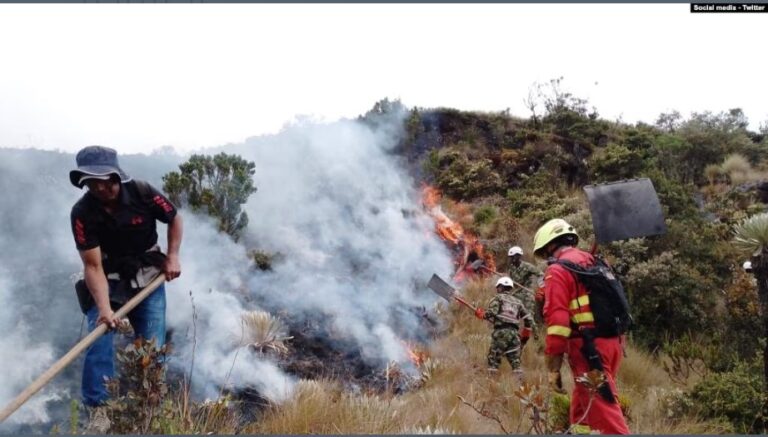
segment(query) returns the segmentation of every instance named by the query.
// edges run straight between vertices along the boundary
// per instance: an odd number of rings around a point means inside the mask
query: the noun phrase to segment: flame
[[[411,361],[415,366],[419,367],[425,362],[428,357],[428,355],[426,351],[420,349],[415,345],[407,342],[401,339],[401,344],[402,344],[408,356],[409,361]]]
[[[466,232],[459,223],[453,221],[447,216],[440,205],[441,193],[437,188],[424,184],[422,190],[422,203],[425,209],[435,223],[435,233],[443,240],[449,243],[455,254],[454,261],[456,268],[453,280],[459,282],[478,274],[487,274],[496,270],[495,262],[492,255],[485,252],[484,248],[475,235],[470,232]],[[482,268],[475,270],[472,263],[482,259]]]

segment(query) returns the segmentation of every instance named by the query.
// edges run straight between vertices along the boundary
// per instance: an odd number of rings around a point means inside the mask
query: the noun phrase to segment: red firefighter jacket
[[[547,267],[544,277],[544,299],[543,316],[547,328],[545,348],[545,355],[561,355],[566,352],[568,338],[580,336],[578,332],[579,327],[594,327],[594,317],[589,305],[589,298],[586,288],[576,280],[573,274],[561,265],[554,263]],[[588,266],[594,264],[594,259],[591,254],[574,247],[565,247],[555,253],[555,259],[562,260],[567,260],[583,266]]]

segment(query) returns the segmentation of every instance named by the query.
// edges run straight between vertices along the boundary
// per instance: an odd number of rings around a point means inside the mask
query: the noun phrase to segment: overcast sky
[[[337,4],[307,5],[248,4],[0,4],[0,147],[30,147],[74,151],[88,144],[110,145],[122,152],[147,152],[167,144],[184,151],[242,141],[249,136],[273,133],[299,115],[328,120],[361,115],[382,97],[399,98],[409,107],[452,107],[464,110],[501,111],[509,107],[513,115],[529,117],[523,103],[530,85],[564,75],[564,89],[589,100],[605,118],[653,122],[659,113],[675,109],[684,113],[742,107],[756,130],[768,117],[768,95],[765,82],[765,43],[768,39],[768,17],[764,14],[691,14],[687,3],[673,4],[539,4],[467,5]]]

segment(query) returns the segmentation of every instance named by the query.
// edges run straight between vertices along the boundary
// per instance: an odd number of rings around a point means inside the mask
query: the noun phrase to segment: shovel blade
[[[437,275],[434,273],[427,285],[433,291],[440,296],[451,302],[453,297],[455,293],[455,289]]]
[[[601,244],[619,240],[664,234],[667,230],[658,196],[649,178],[637,179],[585,186],[584,190],[588,199],[596,241]]]

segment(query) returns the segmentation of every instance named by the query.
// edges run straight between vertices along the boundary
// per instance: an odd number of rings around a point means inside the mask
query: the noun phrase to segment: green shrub
[[[548,425],[551,432],[555,433],[559,433],[563,432],[569,428],[570,424],[569,412],[570,408],[570,397],[566,394],[560,394],[554,393],[549,400]]]
[[[669,177],[658,169],[652,168],[643,171],[642,176],[647,177],[650,179],[658,195],[662,207],[666,212],[665,217],[682,218],[696,216],[698,215],[698,210],[693,196],[694,190],[694,186],[690,184],[685,184],[675,179]]]
[[[740,363],[733,371],[714,374],[698,383],[691,392],[690,396],[700,414],[708,418],[717,418],[726,417],[734,426],[737,433],[764,433],[768,424],[764,407],[766,400],[761,372],[757,366]]]
[[[497,215],[497,211],[495,207],[490,205],[485,205],[480,207],[475,211],[473,215],[474,221],[476,225],[480,225],[487,224],[494,220]]]
[[[155,339],[147,341],[139,338],[116,353],[116,359],[120,369],[120,378],[114,378],[107,383],[107,388],[111,398],[107,403],[112,424],[111,431],[115,433],[138,434],[156,433],[160,432],[161,418],[169,414],[170,405],[164,401],[169,390],[165,380],[165,369],[163,363],[167,355],[168,344],[159,349],[155,348]]]
[[[625,284],[628,292],[633,314],[635,320],[634,339],[652,350],[656,350],[668,339],[676,339],[690,330],[694,331],[708,329],[716,323],[716,317],[713,313],[715,288],[709,278],[703,276],[695,269],[681,262],[675,252],[665,252],[646,261],[638,263],[631,267],[625,278]]]
[[[283,255],[279,253],[271,253],[260,250],[252,250],[248,252],[248,256],[253,262],[255,267],[259,269],[259,270],[268,271],[272,270],[272,267],[275,262],[283,259]]]
[[[668,419],[676,419],[689,414],[693,411],[695,404],[688,393],[679,388],[676,388],[664,393],[660,396],[659,403],[664,415]]]
[[[736,273],[734,280],[725,290],[725,305],[726,315],[723,328],[722,343],[726,345],[731,352],[741,359],[748,359],[755,356],[761,349],[760,344],[761,335],[755,335],[756,328],[762,324],[756,283],[752,274]]]
[[[644,164],[642,155],[638,151],[631,150],[624,146],[615,144],[609,144],[608,146],[593,154],[589,162],[591,170],[590,175],[593,179],[593,181],[598,183],[631,178],[636,177],[639,171],[643,168]]]
[[[255,172],[255,163],[248,161],[237,155],[229,155],[222,152],[213,156],[194,154],[185,162],[179,165],[179,172],[173,171],[163,176],[163,190],[168,193],[169,199],[179,207],[187,206],[194,211],[205,211],[209,215],[217,219],[219,223],[219,230],[230,235],[237,241],[248,224],[248,215],[241,207],[257,189],[252,179]]]
[[[466,200],[500,191],[503,184],[500,176],[493,167],[492,161],[487,159],[480,159],[470,160],[465,154],[455,150],[447,150],[438,153],[437,164],[438,168],[435,172],[435,180],[437,185],[443,193],[456,199]]]
[[[710,372],[713,363],[717,361],[721,352],[718,348],[719,345],[714,345],[712,336],[698,333],[687,332],[674,339],[664,343],[663,347],[664,357],[661,361],[663,369],[669,376],[672,381],[684,386],[688,384],[691,377],[705,378]]]
[[[768,141],[764,141],[761,143],[755,143],[750,141],[742,146],[739,151],[742,155],[746,157],[752,165],[757,165],[767,160],[768,160]]]
[[[570,406],[571,402],[570,395],[553,393],[549,398],[548,413],[548,426],[551,433],[562,433],[570,427]],[[619,402],[623,414],[626,418],[630,418],[631,406],[631,402],[630,398],[622,394],[618,394]]]
[[[697,218],[682,220],[668,220],[668,231],[666,235],[659,237],[652,237],[648,248],[653,255],[665,251],[674,251],[680,256],[676,263],[687,265],[697,270],[700,274],[708,279],[715,288],[724,288],[732,277],[731,267],[740,261],[742,255],[734,246],[731,241],[732,236],[730,227],[726,223],[709,222]]]

